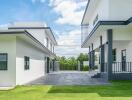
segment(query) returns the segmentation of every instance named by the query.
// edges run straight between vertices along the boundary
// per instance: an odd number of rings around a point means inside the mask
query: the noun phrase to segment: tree
[[[80,63],[81,67],[81,71],[83,68],[83,61],[88,61],[89,59],[88,54],[86,54],[80,53],[80,54],[77,58],[77,59]]]
[[[63,56],[61,57],[56,57],[56,60],[60,62],[60,69],[63,70],[75,70],[77,66],[77,59],[74,57],[67,58]]]

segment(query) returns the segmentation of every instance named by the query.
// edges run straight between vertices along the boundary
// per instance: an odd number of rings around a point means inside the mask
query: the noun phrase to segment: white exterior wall
[[[28,29],[28,32],[32,35],[44,45],[46,46],[46,34],[44,29]]]
[[[132,9],[132,0],[109,0],[110,2],[110,20],[126,20],[130,18],[131,16],[132,18],[132,13],[131,15]]]
[[[113,29],[113,40],[119,40],[117,41],[121,40],[119,41],[124,40],[126,41],[127,39],[128,41],[131,40],[132,40],[132,29],[130,28],[125,27],[127,28],[125,28],[121,27],[123,28]]]
[[[27,83],[40,77],[45,75],[45,64],[44,57],[45,57],[44,53],[30,44],[27,43],[18,38],[17,37],[16,51],[17,49],[16,54],[16,83],[17,85],[21,85]],[[28,70],[24,70],[24,56],[26,56],[30,57],[30,69]]]
[[[93,22],[97,15],[98,15],[98,20],[101,21],[108,21],[113,20],[111,21],[118,20],[128,20],[131,16],[132,18],[132,13],[131,15],[132,9],[132,0],[121,0],[123,1],[119,0],[100,0],[100,1],[96,7],[92,12],[92,14],[91,12],[89,17],[87,13],[86,16],[91,18],[86,19],[88,18],[85,18],[85,23],[88,23],[89,25],[87,30],[89,31],[85,32],[83,36],[85,36],[85,37],[81,37],[83,38],[83,42],[84,41],[86,37],[87,35],[88,36],[90,32],[91,32],[94,27]]]
[[[102,44],[105,44],[107,41],[107,33],[108,32],[104,31],[103,32],[95,34],[96,40],[95,37],[93,41],[91,41],[93,44],[93,48],[95,49],[99,48],[100,44],[100,36],[102,36]]]
[[[132,41],[130,41],[127,46],[126,51],[126,55],[127,59],[126,57],[127,62],[132,62]]]
[[[127,62],[131,62],[132,60],[132,36],[131,32],[132,34],[132,29],[130,28],[120,28],[116,29],[113,29],[113,49],[116,49],[117,55],[116,56],[116,60],[117,62],[121,62],[121,50],[127,49],[126,50],[127,55],[126,53],[127,56]],[[104,42],[102,43],[106,43],[107,39],[107,34],[103,34],[102,38]],[[105,47],[105,62],[107,62],[107,44]]]
[[[98,20],[108,20],[109,16],[109,11],[108,13],[109,9],[109,0],[100,0],[100,1],[97,7],[96,6],[96,10],[95,8],[91,16],[90,14],[90,18],[91,17],[87,22],[89,23],[88,32],[88,33],[85,33],[88,35],[90,34],[87,34],[90,33],[94,27],[93,22],[96,16],[98,15]]]
[[[116,50],[117,54],[116,56],[117,62],[121,62],[121,50],[125,50],[126,48],[126,62],[132,62],[132,41],[124,42],[120,42],[122,41],[114,43],[114,47],[112,48],[116,48],[117,52]]]
[[[127,48],[128,47],[128,43],[130,42],[127,42],[123,41],[125,42],[121,41],[116,41],[118,42],[114,42],[113,45],[113,49],[116,49],[116,62],[121,62],[121,50],[123,50]]]
[[[1,34],[0,39],[0,53],[7,53],[8,55],[8,67],[7,65],[8,69],[9,70],[0,70],[0,87],[4,86],[3,87],[9,86],[13,87],[11,86],[15,86],[16,81],[15,74],[16,76],[16,72],[15,65],[16,67],[15,59],[16,61],[15,57],[16,53],[16,48],[15,50],[16,46],[16,37],[12,35],[12,36],[7,35],[3,35],[3,37]]]
[[[46,47],[47,47],[47,44],[46,39],[47,37],[49,41],[48,44],[48,49],[53,52],[53,51],[54,50],[50,49],[50,44],[51,42],[53,46],[53,43],[51,39],[50,40],[49,36],[47,36],[45,29],[28,29],[28,32],[32,35],[38,40]]]

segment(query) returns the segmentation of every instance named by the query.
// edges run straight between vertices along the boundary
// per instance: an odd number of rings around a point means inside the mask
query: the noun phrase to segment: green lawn
[[[0,100],[132,100],[132,80],[131,82],[126,81],[122,82],[121,81],[119,82],[112,82],[112,85],[108,86],[19,86],[12,90],[6,91],[0,91]]]

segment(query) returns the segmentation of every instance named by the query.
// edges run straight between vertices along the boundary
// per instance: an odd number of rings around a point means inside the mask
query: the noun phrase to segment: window
[[[113,49],[112,53],[113,57],[113,60],[115,63],[116,59],[116,49]]]
[[[93,23],[94,26],[95,24],[98,20],[98,15],[97,15],[94,20]]]
[[[26,56],[24,58],[24,68],[25,70],[29,70],[30,60],[30,58]]]
[[[7,70],[7,63],[8,61],[7,62],[8,58],[7,60],[8,56],[6,53],[0,53],[0,70]]]

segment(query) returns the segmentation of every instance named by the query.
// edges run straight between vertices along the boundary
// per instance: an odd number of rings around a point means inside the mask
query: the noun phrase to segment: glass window
[[[113,57],[113,60],[115,63],[116,59],[116,49],[113,49],[112,53]]]
[[[7,61],[8,63],[7,59],[8,61],[7,57],[9,56],[5,53],[0,53],[0,70],[7,70]]]
[[[30,58],[26,56],[24,58],[24,68],[25,70],[29,70],[30,60]]]

